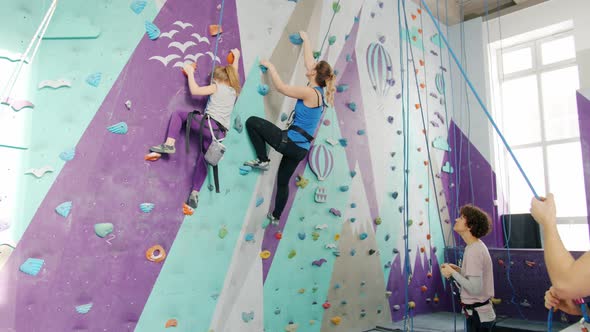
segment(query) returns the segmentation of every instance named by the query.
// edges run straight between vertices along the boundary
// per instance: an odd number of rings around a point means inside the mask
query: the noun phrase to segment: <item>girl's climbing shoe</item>
[[[272,213],[268,213],[267,218],[273,226],[275,226],[279,225],[279,221],[280,221],[279,219],[274,217]]]
[[[245,167],[246,166],[249,166],[253,168],[256,168],[262,170],[268,170],[269,168],[270,161],[260,161],[258,158],[256,159],[244,162]]]
[[[196,209],[198,205],[198,192],[196,191],[192,191],[188,199],[188,204],[191,208]]]
[[[161,145],[154,146],[150,148],[150,151],[162,154],[174,154],[175,152],[175,148],[173,145],[159,144]]]

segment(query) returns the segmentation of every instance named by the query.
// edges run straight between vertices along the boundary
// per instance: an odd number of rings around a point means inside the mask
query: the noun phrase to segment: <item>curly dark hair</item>
[[[491,222],[488,214],[479,208],[472,205],[466,205],[461,208],[460,212],[462,216],[464,216],[466,220],[466,224],[469,229],[471,234],[478,239],[490,233],[491,229]]]

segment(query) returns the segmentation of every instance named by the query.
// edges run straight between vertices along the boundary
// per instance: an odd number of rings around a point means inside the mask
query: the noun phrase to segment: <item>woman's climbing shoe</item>
[[[198,205],[198,192],[196,191],[192,191],[188,199],[188,204],[191,208],[196,209]]]
[[[153,152],[164,154],[174,154],[175,152],[175,148],[173,145],[159,144],[161,145],[154,146],[150,148],[150,151]]]
[[[267,218],[273,226],[275,226],[279,225],[279,221],[280,221],[279,219],[274,217],[272,213],[268,213]]]
[[[262,170],[268,170],[269,168],[270,161],[260,161],[258,158],[256,159],[244,162],[245,167],[246,166],[249,166],[253,168],[256,168]]]

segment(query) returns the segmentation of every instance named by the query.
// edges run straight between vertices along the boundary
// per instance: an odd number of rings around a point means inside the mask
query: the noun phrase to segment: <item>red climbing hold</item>
[[[429,240],[431,239],[431,235],[429,234],[428,233],[426,237],[428,241]]]
[[[418,14],[421,14],[422,13],[421,9],[417,9]]]
[[[425,63],[423,59],[422,61],[420,58],[419,62],[420,66],[424,66]]]
[[[422,29],[418,29],[418,33],[421,34],[422,34],[423,30]]]
[[[424,83],[420,83],[420,87],[421,89],[425,89],[425,84]]]
[[[498,259],[498,264],[502,266],[504,265],[504,261],[502,259]]]
[[[331,304],[327,301],[323,303],[322,306],[324,309],[329,309],[331,306]]]
[[[420,249],[421,253],[424,253],[425,252],[425,248],[423,245]]]
[[[411,15],[412,20],[414,20],[418,17],[416,15],[412,14]]]
[[[424,165],[427,166],[429,165],[429,162],[428,161],[424,161]]]
[[[282,232],[279,231],[275,233],[275,238],[279,240],[282,239]]]

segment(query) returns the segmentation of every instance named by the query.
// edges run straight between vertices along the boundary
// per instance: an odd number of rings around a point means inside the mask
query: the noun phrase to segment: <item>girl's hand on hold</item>
[[[260,65],[261,65],[269,69],[273,66],[272,63],[271,63],[267,60],[266,59],[262,59],[261,61],[260,59]]]
[[[232,49],[231,48],[231,53],[233,53],[235,60],[239,59],[240,58],[240,54],[241,54],[239,50],[236,48]]]
[[[301,38],[303,41],[307,41],[308,40],[308,36],[306,32],[304,31],[300,31],[299,33]]]

